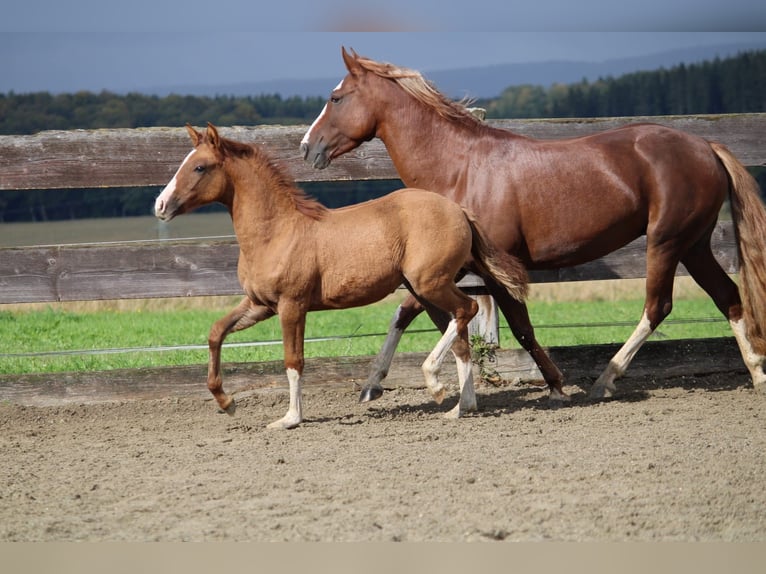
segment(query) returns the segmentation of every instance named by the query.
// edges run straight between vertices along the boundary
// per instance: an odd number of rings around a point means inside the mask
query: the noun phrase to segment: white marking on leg
[[[285,416],[278,420],[269,424],[267,428],[289,429],[298,426],[302,420],[302,414],[301,391],[302,375],[295,369],[289,368],[286,370],[289,386],[289,407]]]
[[[476,411],[477,405],[473,380],[473,365],[470,359],[466,362],[456,356],[458,378],[460,385],[460,398],[458,404],[451,410],[445,414],[445,418],[458,418],[465,412]]]
[[[651,325],[645,310],[642,318],[637,327],[626,342],[610,361],[608,365],[596,381],[591,389],[589,394],[591,398],[601,398],[609,396],[616,390],[614,383],[615,380],[623,375],[637,352],[653,332]]]
[[[196,150],[192,150],[185,158],[170,181],[160,193],[155,201],[155,216],[159,217],[164,214],[169,201],[176,189],[177,183],[177,176],[183,167],[189,160]]]
[[[744,319],[729,322],[742,355],[744,362],[750,373],[755,390],[761,392],[766,392],[766,373],[764,373],[763,367],[766,357],[760,355],[755,352],[747,336],[747,331]]]
[[[443,386],[438,379],[438,374],[443,363],[454,342],[457,337],[456,320],[452,318],[447,328],[435,347],[423,363],[422,368],[425,378],[427,386],[437,403],[441,403],[444,398],[446,392]]]

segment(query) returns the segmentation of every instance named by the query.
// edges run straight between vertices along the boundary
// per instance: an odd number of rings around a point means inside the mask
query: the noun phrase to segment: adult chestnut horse
[[[450,348],[456,356],[461,393],[458,404],[446,415],[451,418],[476,408],[467,325],[477,311],[477,304],[455,286],[454,280],[464,267],[503,285],[509,297],[523,299],[526,292],[526,271],[518,260],[502,252],[495,253],[467,212],[455,203],[426,190],[403,189],[379,199],[343,209],[331,210],[305,195],[259,146],[244,144],[220,137],[215,127],[209,124],[204,134],[186,126],[195,147],[155,201],[155,216],[165,221],[210,202],[220,202],[229,209],[240,248],[238,275],[246,296],[235,309],[212,326],[209,337],[208,387],[223,410],[233,414],[234,402],[222,389],[220,356],[222,342],[229,333],[244,329],[275,315],[280,317],[290,398],[286,416],[268,426],[291,429],[302,421],[301,382],[304,363],[304,331],[307,311],[365,305],[380,300],[404,283],[422,303],[452,314],[447,330],[422,366],[428,388],[439,403],[446,392],[438,377],[439,369]]]
[[[724,146],[660,125],[637,124],[578,138],[547,141],[528,138],[481,123],[462,106],[441,95],[418,72],[365,58],[341,50],[347,73],[303,138],[300,148],[304,159],[320,170],[340,155],[377,136],[383,141],[404,184],[430,189],[460,203],[474,213],[495,246],[519,257],[529,269],[549,269],[580,264],[606,255],[645,233],[647,240],[646,296],[643,316],[634,332],[589,390],[592,398],[608,397],[643,343],[671,311],[674,274],[680,261],[729,321],[756,389],[766,388],[763,363],[766,352],[766,217],[756,182]],[[537,344],[524,303],[508,298],[493,283],[486,283],[518,340],[536,361],[552,392],[560,389],[562,375]],[[730,196],[740,258],[740,288],[727,276],[712,254],[710,240],[722,203]],[[411,299],[404,302],[392,322],[387,341],[376,360],[361,399],[377,398],[401,332],[422,309]]]

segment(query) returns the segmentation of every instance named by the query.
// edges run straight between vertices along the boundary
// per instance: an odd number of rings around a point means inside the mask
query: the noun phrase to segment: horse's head
[[[349,53],[342,47],[342,54],[348,73],[333,91],[322,111],[312,124],[301,141],[300,147],[303,158],[315,168],[325,169],[333,159],[357,147],[362,143],[371,139],[376,135],[377,121],[374,112],[376,108],[374,96],[371,92],[368,79],[374,76],[359,64],[357,55],[353,51]]]
[[[222,141],[214,125],[208,124],[206,133],[199,132],[187,124],[186,128],[192,140],[194,148],[187,156],[171,180],[155,200],[155,216],[164,221],[169,221],[177,215],[191,211],[200,206],[221,200],[227,186],[227,179],[223,170],[224,150]]]

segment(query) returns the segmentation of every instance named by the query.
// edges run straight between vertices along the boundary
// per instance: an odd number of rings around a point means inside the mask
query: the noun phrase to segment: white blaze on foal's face
[[[187,163],[196,150],[192,150],[185,158],[171,180],[160,193],[156,199],[154,208],[155,216],[163,220],[167,216],[166,211],[170,200],[175,192],[177,184],[177,178],[178,174]]]

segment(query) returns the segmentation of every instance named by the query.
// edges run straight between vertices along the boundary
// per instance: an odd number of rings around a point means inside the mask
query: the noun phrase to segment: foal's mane
[[[294,179],[289,175],[285,167],[277,162],[258,144],[248,144],[229,139],[221,138],[222,150],[227,155],[249,160],[256,164],[260,177],[264,178],[271,187],[284,193],[291,199],[296,209],[301,213],[315,220],[321,220],[327,212],[328,208],[296,186]]]
[[[480,120],[466,108],[470,101],[466,100],[457,102],[449,99],[436,89],[433,84],[424,78],[420,72],[388,63],[380,62],[354,54],[357,63],[363,68],[383,78],[390,79],[396,83],[407,93],[425,105],[432,108],[441,116],[449,119],[480,124]]]

